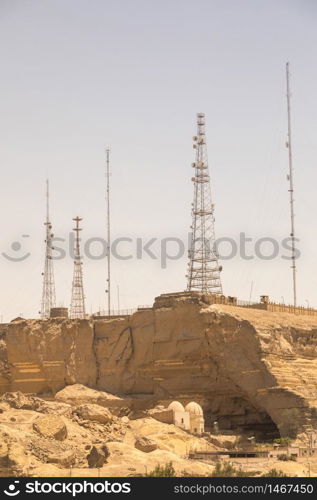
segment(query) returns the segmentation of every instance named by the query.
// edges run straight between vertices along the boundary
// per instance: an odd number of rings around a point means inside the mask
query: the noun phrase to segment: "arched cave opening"
[[[220,398],[214,397],[208,409],[205,410],[205,427],[207,431],[213,432],[215,420],[219,429],[219,434],[229,432],[239,435],[254,436],[257,442],[271,442],[276,438],[280,438],[280,433],[278,428],[268,413],[262,409],[256,408],[247,400],[243,397],[239,397],[235,396],[230,398],[221,396]]]

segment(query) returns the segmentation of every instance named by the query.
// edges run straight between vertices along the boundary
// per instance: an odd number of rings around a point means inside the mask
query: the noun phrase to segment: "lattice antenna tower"
[[[110,315],[111,307],[111,230],[110,207],[110,150],[109,146],[106,150],[106,201],[107,207],[106,220],[107,228],[106,226],[107,238],[107,277],[106,281],[107,283],[106,287],[107,301],[108,315]]]
[[[187,278],[188,279],[187,288],[188,291],[197,291],[217,295],[222,295],[222,286],[220,277],[220,273],[222,269],[218,262],[218,255],[215,247],[214,216],[214,207],[211,196],[210,177],[209,173],[205,129],[205,115],[202,113],[197,113],[197,135],[192,138],[194,142],[193,147],[196,152],[195,162],[191,164],[196,174],[192,178],[194,185],[194,200],[192,204],[192,213],[191,242],[189,252],[189,258]]]
[[[79,223],[83,220],[78,216],[72,220],[74,220],[77,226],[73,229],[75,232],[74,263],[74,269],[72,285],[72,291],[70,311],[70,317],[74,319],[76,318],[81,319],[85,318],[86,314],[85,309],[85,299],[83,283],[83,264],[80,249],[80,239],[79,234],[82,229],[79,227]]]
[[[50,221],[49,200],[49,179],[46,182],[46,221],[44,224],[46,228],[45,251],[45,257],[44,272],[42,273],[43,279],[42,299],[41,306],[40,315],[42,319],[49,318],[51,309],[56,306],[56,300],[55,283],[54,276],[53,257],[52,252],[54,248],[52,244],[53,240],[52,225]]]
[[[286,74],[287,96],[287,107],[288,129],[288,137],[286,145],[288,149],[289,174],[288,177],[289,182],[290,204],[291,228],[291,253],[292,265],[291,263],[293,286],[293,303],[296,308],[297,302],[297,295],[296,272],[296,263],[295,230],[294,197],[293,165],[292,148],[292,140],[291,117],[291,97],[290,82],[289,61],[286,64]]]

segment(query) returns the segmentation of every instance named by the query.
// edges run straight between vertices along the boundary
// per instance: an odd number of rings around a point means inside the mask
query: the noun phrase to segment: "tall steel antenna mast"
[[[212,203],[206,141],[205,126],[205,115],[202,113],[197,113],[197,136],[192,137],[194,142],[193,147],[196,151],[196,158],[192,166],[195,170],[195,175],[192,179],[194,186],[194,200],[192,204],[192,224],[191,243],[189,251],[189,258],[187,280],[188,278],[187,288],[188,292],[193,290],[218,295],[222,295],[222,286],[220,278],[220,273],[222,269],[218,262],[218,255],[215,247],[214,218],[214,204]]]
[[[85,308],[85,300],[83,284],[83,272],[82,268],[83,264],[81,256],[80,247],[80,243],[79,232],[82,230],[79,226],[80,221],[83,219],[77,216],[77,217],[73,219],[76,223],[76,227],[73,229],[76,234],[74,252],[74,270],[72,286],[72,291],[70,311],[70,317],[74,319],[75,318],[83,319],[86,315]]]
[[[288,149],[289,175],[288,174],[289,185],[290,201],[291,223],[291,256],[292,262],[291,269],[292,267],[293,287],[293,303],[296,308],[297,302],[297,296],[296,273],[296,267],[295,228],[295,224],[294,220],[295,216],[294,211],[294,195],[293,172],[292,145],[291,122],[291,99],[290,82],[289,61],[286,64],[286,73],[287,95],[287,106],[288,128],[288,139],[286,145]]]
[[[110,148],[106,148],[106,192],[107,214],[107,281],[107,288],[106,288],[108,308],[108,315],[110,315],[111,307],[111,232],[110,209]]]
[[[45,252],[45,257],[44,272],[42,273],[43,279],[42,300],[41,305],[41,309],[40,314],[42,319],[49,318],[50,314],[51,308],[55,307],[56,303],[55,283],[54,276],[53,259],[52,252],[53,248],[52,243],[53,236],[52,229],[52,225],[50,221],[49,204],[49,181],[47,178],[46,183],[46,221],[44,224],[46,227]]]

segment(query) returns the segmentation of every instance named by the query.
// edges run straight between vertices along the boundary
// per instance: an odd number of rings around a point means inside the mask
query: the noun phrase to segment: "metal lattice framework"
[[[202,113],[197,113],[197,136],[192,137],[194,142],[193,147],[196,151],[196,158],[192,166],[195,170],[195,175],[192,179],[194,186],[194,200],[192,206],[192,210],[191,243],[189,251],[188,277],[187,291],[198,291],[218,295],[222,295],[222,286],[220,277],[220,273],[222,269],[218,262],[218,257],[215,245],[214,220],[214,206],[211,198],[210,177],[209,173],[205,129],[205,115]]]
[[[47,204],[46,217],[46,221],[44,224],[46,227],[45,252],[45,257],[44,272],[42,273],[43,279],[42,300],[41,305],[41,309],[40,314],[42,319],[49,318],[51,309],[56,306],[56,302],[55,283],[54,277],[53,258],[52,254],[53,248],[52,244],[53,240],[52,225],[50,221],[49,204],[49,182],[47,179],[46,184],[46,200]]]
[[[82,230],[79,226],[80,220],[81,222],[83,218],[77,217],[73,219],[76,223],[76,227],[73,229],[76,234],[74,252],[74,270],[72,286],[72,291],[70,311],[70,317],[74,319],[77,318],[82,319],[86,317],[85,308],[85,300],[83,282],[83,272],[82,267],[83,265],[80,250],[80,243],[79,232]]]

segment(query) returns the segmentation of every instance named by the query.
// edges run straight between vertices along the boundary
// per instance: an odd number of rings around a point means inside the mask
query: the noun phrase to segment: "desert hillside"
[[[203,407],[206,429],[216,418],[222,431],[253,432],[258,438],[293,437],[309,432],[316,428],[317,370],[317,317],[271,312],[233,306],[211,305],[201,293],[163,295],[157,298],[152,308],[141,310],[131,316],[109,319],[73,320],[62,319],[40,320],[21,320],[2,326],[0,334],[0,389],[2,393],[18,391],[28,394],[52,396],[68,385],[77,383],[114,394],[134,396],[138,409],[148,409],[175,399],[185,404],[194,399]]]

